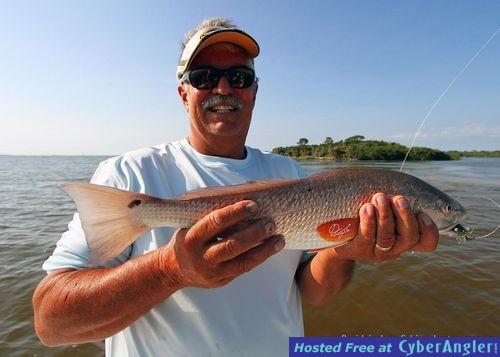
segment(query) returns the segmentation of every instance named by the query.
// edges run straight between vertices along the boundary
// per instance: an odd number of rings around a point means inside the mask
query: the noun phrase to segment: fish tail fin
[[[140,236],[153,228],[146,225],[139,219],[136,211],[143,201],[152,199],[152,197],[140,193],[132,192],[104,186],[86,183],[68,183],[60,186],[75,202],[77,207],[89,250],[89,266],[101,265],[115,257]]]

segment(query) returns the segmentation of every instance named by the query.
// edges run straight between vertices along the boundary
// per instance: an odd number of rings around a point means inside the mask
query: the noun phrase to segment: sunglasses
[[[220,79],[223,75],[226,78],[231,88],[249,88],[256,80],[255,73],[253,69],[243,66],[236,66],[224,70],[213,68],[201,68],[186,72],[181,79],[181,83],[188,82],[194,87],[198,89],[211,89],[217,87]]]

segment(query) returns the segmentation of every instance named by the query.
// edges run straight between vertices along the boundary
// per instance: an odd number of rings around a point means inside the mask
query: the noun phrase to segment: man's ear
[[[187,91],[184,87],[183,85],[178,85],[178,92],[184,105],[187,111],[189,106],[188,99],[188,95]]]

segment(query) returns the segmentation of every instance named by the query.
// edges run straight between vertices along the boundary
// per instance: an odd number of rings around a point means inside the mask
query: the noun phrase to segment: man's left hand
[[[360,261],[371,262],[376,264],[395,259],[406,251],[430,252],[436,249],[439,237],[439,233],[435,224],[428,215],[421,213],[416,217],[407,199],[403,196],[396,196],[390,199],[382,193],[377,193],[372,198],[371,202],[363,205],[359,210],[360,222],[357,234],[353,239],[344,245],[321,250],[309,261],[301,266],[296,274],[302,296],[312,304],[320,305],[325,303],[344,288],[349,281],[352,274],[354,261]]]
[[[435,250],[438,244],[439,234],[437,227],[427,214],[421,212],[417,217],[413,212],[407,199],[403,196],[398,195],[390,199],[382,193],[377,193],[372,198],[371,202],[362,206],[360,210],[360,223],[358,233],[354,239],[346,245],[334,248],[337,256],[342,258],[377,263],[397,258],[403,253],[407,251],[429,252]]]

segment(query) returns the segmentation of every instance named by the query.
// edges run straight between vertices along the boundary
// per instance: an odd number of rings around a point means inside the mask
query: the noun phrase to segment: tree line
[[[461,157],[500,157],[500,150],[488,151],[477,150],[469,151],[457,151],[453,150],[455,151],[447,151],[448,154]]]
[[[300,138],[296,146],[280,147],[273,148],[273,152],[279,154],[303,159],[312,158],[317,158],[335,160],[391,160],[400,161],[404,159],[408,151],[408,147],[394,142],[388,142],[377,140],[365,140],[365,137],[361,135],[356,135],[336,142],[330,137],[326,137],[324,143],[309,145],[308,138]],[[460,152],[446,152],[435,149],[423,147],[413,147],[408,157],[408,160],[447,160],[460,159]]]

